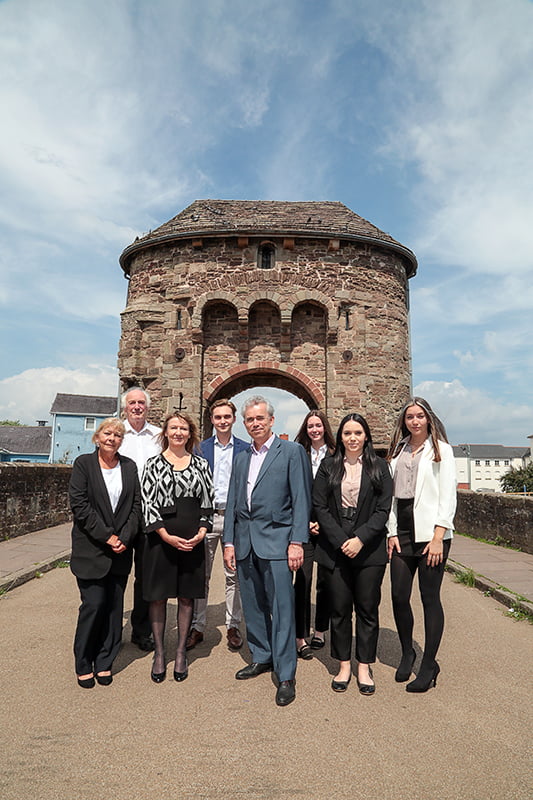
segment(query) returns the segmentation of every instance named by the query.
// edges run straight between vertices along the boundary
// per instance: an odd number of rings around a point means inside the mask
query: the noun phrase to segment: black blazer
[[[98,460],[98,453],[96,449],[93,453],[80,455],[74,462],[69,487],[70,504],[73,514],[71,569],[75,576],[84,579],[99,579],[110,573],[128,575],[132,564],[132,543],[138,531],[141,518],[140,490],[136,464],[132,459],[118,454],[122,475],[122,492],[115,512],[113,513],[107,489]],[[122,554],[115,554],[106,543],[112,534],[116,534],[127,548]]]
[[[320,529],[315,555],[316,562],[332,570],[339,563],[350,563],[353,567],[387,564],[386,533],[386,525],[389,515],[392,501],[393,483],[388,465],[383,459],[378,458],[382,478],[381,489],[376,491],[363,464],[360,489],[356,515],[351,522],[341,517],[342,502],[340,485],[330,488],[328,483],[333,461],[331,457],[325,457],[320,465],[313,486],[313,506]],[[362,540],[363,547],[358,555],[352,559],[344,555],[340,549],[346,540],[357,535]]]

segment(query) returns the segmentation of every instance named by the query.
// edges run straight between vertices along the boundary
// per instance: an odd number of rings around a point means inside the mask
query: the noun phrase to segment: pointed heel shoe
[[[339,681],[335,679],[332,680],[331,687],[335,692],[344,692],[346,691],[351,679],[351,675],[346,681]]]
[[[187,679],[188,675],[188,663],[186,659],[185,663],[185,667],[184,671],[178,671],[174,670],[173,677],[174,675],[174,680],[178,682],[181,682]]]
[[[406,691],[412,693],[423,693],[428,691],[431,686],[436,687],[437,678],[440,672],[440,666],[435,662],[434,667],[429,670],[421,670],[416,679],[414,680],[406,686]]]
[[[405,654],[403,654],[398,668],[395,674],[395,682],[406,682],[410,678],[416,657],[417,656],[413,648]]]

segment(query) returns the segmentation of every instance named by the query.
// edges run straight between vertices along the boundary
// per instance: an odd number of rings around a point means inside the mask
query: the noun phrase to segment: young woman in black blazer
[[[376,691],[370,664],[375,663],[379,628],[378,610],[381,597],[381,585],[387,561],[386,524],[392,502],[392,480],[387,463],[375,454],[368,422],[361,415],[353,413],[344,417],[337,432],[335,452],[321,462],[313,487],[313,505],[320,528],[315,558],[323,568],[327,579],[331,618],[331,655],[340,661],[339,670],[332,682],[332,690],[339,692],[345,691],[351,679],[352,617],[354,608],[356,615],[356,637],[357,681],[360,693],[370,696]]]
[[[120,647],[122,633],[123,599],[127,580],[132,564],[132,543],[138,531],[141,514],[140,489],[135,462],[117,452],[124,435],[124,425],[117,418],[108,418],[102,422],[92,438],[97,447],[93,453],[80,455],[74,462],[69,488],[70,504],[73,514],[71,569],[77,580],[81,599],[74,643],[75,665],[79,685],[83,688],[92,688],[96,681],[105,686],[112,682],[112,665]]]

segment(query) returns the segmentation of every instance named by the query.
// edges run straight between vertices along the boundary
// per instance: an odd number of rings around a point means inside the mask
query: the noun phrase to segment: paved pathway
[[[329,686],[337,668],[326,647],[311,661],[298,664],[296,702],[284,709],[274,704],[275,688],[271,674],[241,683],[233,675],[249,658],[248,650],[231,654],[225,645],[222,567],[219,556],[215,564],[205,641],[190,653],[190,679],[177,685],[172,679],[172,651],[176,641],[175,602],[170,601],[167,631],[168,679],[159,686],[149,680],[151,657],[130,644],[131,581],[127,593],[124,620],[124,645],[116,661],[112,686],[79,690],[73,673],[72,640],[79,602],[75,581],[68,569],[54,569],[5,593],[0,599],[0,723],[2,734],[0,789],[1,800],[105,800],[331,800],[503,800],[530,800],[533,790],[531,775],[531,694],[533,626],[507,617],[500,603],[445,576],[443,591],[447,625],[439,655],[441,670],[437,687],[422,695],[410,695],[393,678],[400,654],[391,611],[388,575],[384,580],[377,662],[374,671],[378,690],[373,698],[362,698],[353,679],[345,694],[334,694]],[[16,563],[13,543],[0,544],[4,576],[42,570],[47,558],[30,539],[24,566],[24,542],[17,543]],[[423,648],[422,613],[416,589],[413,595],[417,665]],[[68,549],[68,526],[49,534],[57,537],[47,559],[63,558]],[[456,558],[462,546],[456,541]]]

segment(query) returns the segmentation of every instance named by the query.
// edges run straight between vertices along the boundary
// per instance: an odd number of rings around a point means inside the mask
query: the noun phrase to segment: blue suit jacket
[[[234,546],[237,561],[246,558],[252,548],[258,557],[269,560],[287,559],[287,549],[290,542],[307,542],[309,537],[309,522],[311,510],[311,490],[312,479],[309,459],[302,445],[276,438],[266,456],[253,489],[250,511],[247,504],[247,483],[251,454],[251,448],[235,457],[229,489],[224,524],[223,542]]]
[[[200,442],[199,454],[208,461],[212,473],[214,470],[214,449],[215,435],[214,435]],[[233,439],[234,444],[233,449],[233,463],[235,462],[235,458],[238,453],[250,448],[250,444],[234,436]]]

